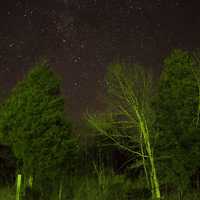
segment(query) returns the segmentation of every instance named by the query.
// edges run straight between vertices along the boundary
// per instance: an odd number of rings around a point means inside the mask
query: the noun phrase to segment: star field
[[[18,80],[20,80],[35,61],[42,57],[48,58],[54,69],[60,75],[63,80],[63,93],[66,97],[67,106],[75,117],[79,117],[88,107],[95,110],[101,110],[103,107],[103,98],[104,94],[103,81],[107,65],[114,60],[119,59],[140,63],[151,68],[158,74],[161,70],[163,58],[174,48],[194,49],[200,47],[200,18],[198,1],[192,0],[153,0],[151,1],[141,0],[51,0],[47,1],[31,0],[7,0],[1,4],[0,10],[1,14],[0,23],[0,84],[6,95]]]

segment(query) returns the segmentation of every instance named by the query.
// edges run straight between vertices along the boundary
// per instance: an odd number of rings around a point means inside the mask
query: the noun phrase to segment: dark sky
[[[140,63],[151,68],[158,74],[161,70],[163,58],[174,48],[181,48],[190,50],[200,47],[200,4],[199,0],[6,0],[2,0],[0,6],[0,85],[7,94],[15,84],[17,80],[20,80],[35,61],[42,57],[48,58],[54,69],[63,79],[63,93],[67,99],[68,106],[74,117],[80,116],[87,107],[98,110],[102,109],[103,90],[102,82],[107,65],[114,60],[119,59]]]

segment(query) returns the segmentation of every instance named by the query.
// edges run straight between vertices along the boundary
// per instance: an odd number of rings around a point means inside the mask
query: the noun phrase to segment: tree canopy
[[[194,60],[192,55],[185,51],[180,50],[176,50],[171,53],[171,55],[164,60],[164,69],[161,75],[157,96],[156,107],[156,124],[159,135],[157,142],[156,150],[159,160],[159,166],[162,168],[160,176],[165,179],[168,183],[172,183],[180,186],[179,190],[182,191],[186,187],[187,187],[194,169],[199,166],[199,159],[200,154],[199,147],[200,143],[198,117],[199,119],[199,88],[198,86],[199,66]]]
[[[26,176],[33,176],[34,182],[41,186],[45,180],[42,179],[49,179],[48,183],[54,181],[62,175],[62,169],[63,169],[70,165],[71,161],[73,158],[77,149],[77,144],[73,138],[72,133],[72,123],[65,117],[64,108],[64,100],[60,95],[60,81],[46,63],[39,63],[29,72],[25,79],[19,82],[12,92],[9,98],[3,104],[0,111],[0,126],[1,140],[11,146],[12,149],[18,161],[18,169]]]

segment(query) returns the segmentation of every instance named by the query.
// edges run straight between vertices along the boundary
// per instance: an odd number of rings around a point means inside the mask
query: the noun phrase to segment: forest
[[[26,75],[24,79],[18,82],[9,94],[1,100],[0,109],[0,200],[144,200],[195,200],[200,199],[200,54],[198,50],[190,51],[175,49],[163,60],[161,74],[157,77],[146,67],[138,64],[123,62],[113,62],[107,68],[104,81],[105,89],[105,107],[102,111],[94,112],[90,111],[86,108],[81,121],[75,122],[71,117],[70,112],[66,109],[67,103],[62,91],[62,80],[51,68],[48,62],[44,60],[36,63]]]

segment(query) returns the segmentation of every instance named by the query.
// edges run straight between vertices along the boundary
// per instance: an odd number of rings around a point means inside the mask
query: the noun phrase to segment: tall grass
[[[15,200],[16,196],[16,192],[14,187],[6,186],[2,187],[0,189],[0,200]]]
[[[127,194],[130,189],[131,189],[130,184],[128,187],[126,182],[125,186],[121,185],[124,181],[124,180],[123,176],[116,176],[113,181],[113,176],[107,177],[107,183],[109,183],[106,187],[103,194],[98,185],[97,177],[92,176],[90,177],[87,176],[79,177],[78,176],[73,178],[73,185],[72,190],[70,194],[66,194],[62,196],[62,200],[128,200],[137,199],[137,198],[133,196],[129,197]],[[5,187],[0,187],[0,200],[15,200],[16,198],[16,191],[15,187],[7,186],[3,186]],[[184,195],[183,199],[186,200],[199,200],[200,198],[200,193],[195,191],[191,192],[189,192]],[[163,197],[163,200],[180,200],[179,195],[175,193],[176,194],[170,194]],[[68,192],[68,188],[63,188],[63,193]],[[147,198],[142,197],[144,198],[139,198],[139,200],[150,200]],[[52,200],[58,200],[58,197],[53,198],[52,196]],[[126,193],[125,197],[120,193]],[[118,187],[117,185],[118,182]],[[114,188],[111,187],[113,186]]]
[[[126,200],[127,198],[127,194],[130,187],[129,181],[125,180],[124,176],[116,176],[110,175],[104,176],[106,175],[101,175],[101,177],[90,176],[79,178],[81,177],[77,177],[75,181],[75,184],[73,188],[73,200]]]

